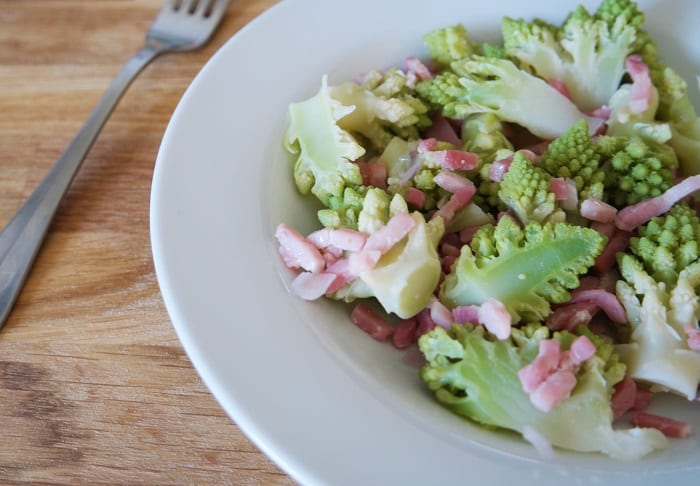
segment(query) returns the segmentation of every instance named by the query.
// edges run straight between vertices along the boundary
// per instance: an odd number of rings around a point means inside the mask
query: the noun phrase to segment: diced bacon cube
[[[632,377],[627,375],[615,386],[615,390],[611,399],[611,405],[613,412],[613,419],[615,420],[619,418],[634,407],[637,393],[637,387]]]
[[[479,323],[483,324],[489,332],[493,334],[499,339],[503,340],[509,337],[511,333],[512,317],[502,302],[492,298],[487,300],[479,306],[478,315]]]
[[[654,428],[660,431],[666,436],[670,438],[686,438],[692,435],[692,427],[690,423],[673,419],[642,411],[637,410],[632,412],[632,424],[637,427],[646,428]]]
[[[618,210],[613,206],[598,199],[594,198],[588,198],[582,201],[580,210],[583,217],[595,222],[606,223],[610,223],[614,222]]]
[[[421,190],[413,187],[408,187],[406,195],[406,202],[411,206],[417,209],[422,209],[425,205],[427,197],[425,193]]]
[[[367,305],[363,303],[358,303],[353,309],[350,316],[351,321],[361,329],[369,334],[373,338],[378,341],[384,341],[388,339],[394,331],[394,327],[384,319]]]
[[[318,248],[296,230],[288,225],[281,223],[276,228],[275,234],[280,246],[280,254],[288,267],[294,269],[301,268],[310,272],[321,272],[325,267],[325,261]]]
[[[411,318],[409,319],[404,319],[397,324],[392,335],[392,344],[399,349],[404,349],[416,342],[416,332],[418,325],[417,318]]]
[[[569,397],[576,384],[576,379],[571,371],[559,370],[550,375],[539,385],[535,391],[530,394],[530,398],[533,405],[538,409],[544,412],[550,411],[559,403]]]
[[[305,300],[315,300],[323,296],[331,286],[337,277],[336,275],[323,272],[316,273],[308,272],[301,272],[291,283],[291,288],[295,294]]]

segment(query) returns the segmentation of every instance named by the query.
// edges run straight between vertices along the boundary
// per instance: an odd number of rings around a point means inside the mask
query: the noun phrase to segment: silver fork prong
[[[213,0],[199,0],[199,2],[194,13],[197,15],[200,15],[204,17],[209,17],[211,11]]]
[[[229,0],[207,0],[210,5],[208,7],[204,14],[206,17],[212,19],[212,21],[217,22],[222,18],[228,8]]]
[[[179,10],[183,2],[183,0],[166,0],[165,4],[164,5],[161,10],[167,11],[172,10],[176,11]]]
[[[181,5],[177,10],[182,12],[191,13],[189,14],[194,13],[198,5],[199,1],[200,0],[183,0]]]
[[[229,0],[213,0],[213,4],[209,8],[208,15],[206,15],[214,21],[214,22],[218,22],[225,13],[228,7]]]

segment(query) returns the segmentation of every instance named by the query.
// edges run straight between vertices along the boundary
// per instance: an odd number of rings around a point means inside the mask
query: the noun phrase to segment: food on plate
[[[700,222],[695,194],[700,190],[700,120],[690,99],[686,81],[660,57],[656,44],[644,28],[644,14],[632,0],[603,0],[593,13],[579,5],[557,25],[538,19],[503,18],[500,43],[481,43],[471,37],[463,23],[442,27],[424,35],[427,58],[409,57],[398,67],[364,73],[356,80],[333,85],[325,75],[315,96],[291,104],[284,144],[294,159],[291,174],[300,193],[319,200],[318,229],[305,235],[281,221],[275,232],[283,262],[293,273],[290,289],[306,301],[326,297],[353,304],[350,320],[378,341],[391,341],[398,350],[416,346],[424,356],[420,376],[439,402],[454,412],[482,425],[517,431],[546,455],[554,448],[602,453],[616,459],[635,460],[693,433],[690,424],[646,409],[657,393],[672,393],[697,406],[700,377]]]

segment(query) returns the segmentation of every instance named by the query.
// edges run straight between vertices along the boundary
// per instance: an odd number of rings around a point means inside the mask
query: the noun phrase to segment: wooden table
[[[226,18],[208,46],[194,53],[165,55],[145,69],[122,100],[93,147],[57,215],[24,289],[0,336],[0,482],[79,484],[292,484],[291,480],[247,439],[214,400],[191,365],[172,328],[160,294],[153,267],[149,235],[149,197],[155,157],[167,123],[184,90],[209,57],[242,26],[274,4],[275,0],[233,0]],[[163,0],[0,0],[0,227],[7,222],[72,138],[126,59],[140,47],[145,33]]]

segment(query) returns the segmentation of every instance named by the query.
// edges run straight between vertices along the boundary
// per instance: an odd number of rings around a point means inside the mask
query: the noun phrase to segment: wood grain
[[[149,196],[154,161],[166,124],[185,89],[208,58],[236,31],[276,2],[272,0],[234,0],[222,25],[208,46],[197,52],[163,56],[145,70],[127,92],[92,149],[57,214],[44,245],[15,308],[0,335],[0,483],[97,484],[293,484],[292,480],[268,460],[222,411],[192,368],[173,330],[161,298],[152,264],[149,235]],[[72,138],[126,59],[140,47],[144,34],[161,5],[160,0],[0,0],[0,227],[7,222]]]

